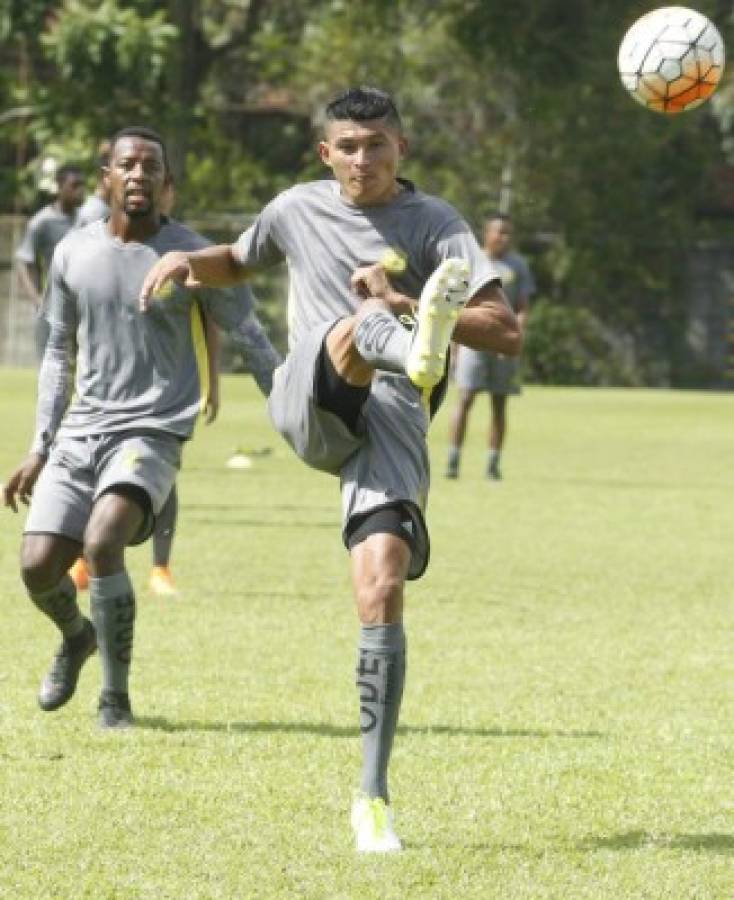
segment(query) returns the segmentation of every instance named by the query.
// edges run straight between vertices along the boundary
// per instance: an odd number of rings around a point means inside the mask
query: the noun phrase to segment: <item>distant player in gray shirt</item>
[[[109,199],[109,187],[108,182],[104,174],[109,166],[110,156],[110,140],[105,140],[100,143],[98,150],[98,171],[97,182],[94,192],[87,197],[79,209],[76,222],[76,227],[82,227],[100,219],[108,217],[110,212]]]
[[[459,476],[461,451],[464,441],[470,411],[476,396],[480,391],[490,393],[491,416],[488,434],[488,453],[485,474],[491,481],[501,480],[500,462],[506,431],[508,395],[520,394],[518,359],[461,346],[456,359],[455,378],[459,392],[458,401],[452,417],[450,429],[450,443],[446,477],[454,479]],[[530,298],[535,291],[535,283],[526,259],[510,249],[512,238],[512,222],[508,216],[496,213],[486,221],[484,231],[484,248],[490,260],[500,271],[505,292],[515,312],[520,329],[524,334]]]
[[[35,337],[38,356],[42,357],[48,335],[48,328],[43,312],[43,296],[47,280],[47,274],[56,245],[76,223],[78,210],[84,196],[84,179],[79,167],[68,164],[60,167],[56,174],[57,196],[54,202],[43,207],[28,221],[23,238],[15,252],[18,279],[23,290],[36,309],[37,315]]]
[[[125,546],[146,540],[173,485],[180,464],[182,445],[190,436],[207,396],[206,354],[200,305],[246,350],[262,390],[268,394],[278,357],[260,331],[252,335],[252,298],[248,291],[202,290],[194,292],[174,287],[144,316],[137,308],[145,274],[160,256],[174,249],[196,250],[208,244],[200,235],[160,215],[161,199],[169,176],[165,147],[156,133],[143,128],[124,129],[113,140],[108,178],[111,197],[110,218],[71,232],[57,246],[51,267],[48,312],[51,330],[40,373],[36,428],[30,455],[5,483],[3,501],[14,510],[32,496],[21,552],[22,576],[32,601],[61,630],[64,639],[39,692],[41,709],[54,711],[72,697],[83,662],[99,647],[104,674],[99,706],[102,727],[123,727],[132,724],[128,687],[136,603],[124,561]],[[81,614],[68,569],[82,551],[89,565],[92,623]]]
[[[349,549],[361,631],[357,667],[363,749],[362,792],[353,805],[352,820],[358,852],[386,852],[400,849],[389,804],[387,769],[401,701],[405,671],[405,641],[402,619],[405,580],[421,575],[428,560],[428,537],[423,516],[428,490],[427,428],[444,384],[449,339],[511,354],[519,352],[518,330],[495,271],[459,214],[447,203],[424,194],[396,175],[407,144],[393,99],[378,89],[358,88],[343,93],[328,104],[320,157],[336,179],[294,186],[271,201],[235,244],[164,257],[148,276],[141,299],[143,305],[172,279],[183,284],[227,285],[285,259],[291,276],[288,303],[290,353],[276,373],[268,410],[276,427],[307,464],[340,477],[345,542]],[[406,330],[397,317],[406,316],[416,327]]]

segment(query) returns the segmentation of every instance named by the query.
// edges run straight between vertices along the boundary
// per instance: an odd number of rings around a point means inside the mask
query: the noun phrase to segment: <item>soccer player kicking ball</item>
[[[254,319],[250,292],[173,290],[153,302],[146,316],[139,311],[138,299],[146,272],[163,253],[172,250],[196,250],[208,241],[160,213],[161,198],[169,177],[166,150],[158,134],[145,128],[127,128],[113,138],[107,178],[111,196],[110,218],[69,233],[57,246],[52,261],[47,302],[50,334],[40,372],[35,434],[30,455],[8,479],[3,490],[4,503],[17,512],[17,501],[31,502],[21,549],[22,576],[33,603],[61,630],[63,641],[40,688],[38,700],[42,710],[53,711],[71,699],[84,661],[99,647],[103,676],[99,705],[100,724],[108,729],[132,725],[128,685],[136,607],[133,588],[125,568],[125,547],[146,540],[175,481],[184,441],[190,437],[198,414],[206,400],[206,358],[200,306],[246,350],[262,389],[268,392],[278,357]],[[81,614],[68,568],[83,552],[90,569],[91,622]]]
[[[406,659],[403,611],[404,581],[421,576],[428,562],[429,542],[423,515],[429,483],[426,431],[443,392],[449,340],[510,354],[519,353],[520,338],[515,318],[501,290],[497,274],[458,213],[445,202],[422,193],[396,175],[406,144],[398,113],[390,96],[374,88],[345,91],[327,106],[319,156],[336,178],[295,186],[273,199],[235,244],[165,255],[147,277],[141,299],[143,307],[171,280],[188,285],[229,285],[285,258],[289,268],[289,355],[276,373],[268,410],[276,427],[306,464],[341,477],[344,541],[349,550],[360,628],[357,669],[363,748],[362,786],[351,811],[358,851],[375,852],[400,850],[388,794],[387,769],[402,696]],[[405,329],[398,317],[416,313],[414,330]]]

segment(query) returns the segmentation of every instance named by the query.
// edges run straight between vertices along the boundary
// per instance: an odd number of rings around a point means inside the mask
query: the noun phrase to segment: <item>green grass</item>
[[[0,534],[0,600],[4,612],[0,654],[0,897],[236,898],[267,897],[727,898],[734,896],[734,747],[732,742],[734,486],[734,396],[695,393],[530,389],[512,404],[504,483],[494,487],[482,479],[487,402],[476,403],[460,481],[443,481],[448,407],[433,427],[432,450],[436,477],[429,510],[434,555],[426,577],[408,589],[409,676],[390,778],[405,852],[394,858],[357,858],[346,818],[360,763],[353,672],[357,632],[346,555],[340,544],[337,483],[300,465],[272,431],[250,380],[225,378],[222,419],[188,446],[180,482],[182,513],[173,561],[184,596],[164,603],[146,594],[149,546],[128,553],[140,603],[132,686],[138,728],[127,734],[101,734],[94,725],[99,662],[88,665],[71,705],[51,716],[37,710],[34,694],[57,639],[24,596],[16,565],[22,518],[3,513]],[[33,373],[2,370],[0,473],[6,476],[25,451],[32,424]],[[222,464],[236,446],[274,449],[247,471],[229,471]]]

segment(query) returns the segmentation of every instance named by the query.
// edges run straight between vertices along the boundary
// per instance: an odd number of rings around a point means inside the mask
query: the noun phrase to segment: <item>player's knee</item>
[[[109,522],[96,522],[88,527],[84,537],[84,555],[93,570],[99,570],[117,566],[123,557],[126,543],[122,529]]]
[[[52,588],[57,584],[64,573],[63,565],[57,560],[48,543],[31,540],[24,540],[21,551],[21,577],[28,591],[32,593],[39,593]]]
[[[399,620],[403,602],[404,580],[396,574],[383,573],[357,586],[356,595],[360,621],[364,624],[382,624]]]

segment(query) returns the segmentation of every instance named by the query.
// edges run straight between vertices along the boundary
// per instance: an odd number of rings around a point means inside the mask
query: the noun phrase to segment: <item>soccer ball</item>
[[[723,74],[725,52],[722,37],[712,22],[699,12],[680,6],[658,8],[644,15],[634,23],[623,38],[618,55],[618,67],[623,85],[635,100],[650,109],[667,114],[675,114],[700,106],[715,90]]]

